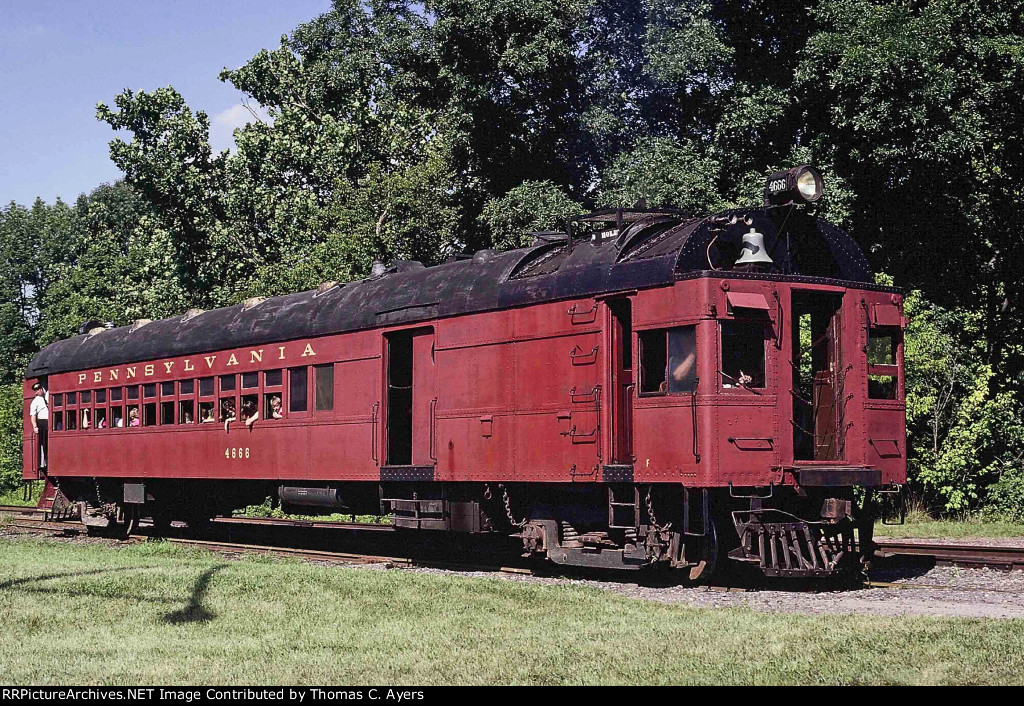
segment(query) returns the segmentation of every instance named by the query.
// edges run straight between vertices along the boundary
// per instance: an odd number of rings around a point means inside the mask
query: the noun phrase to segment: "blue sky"
[[[96,102],[112,103],[114,96],[125,88],[148,90],[172,84],[192,108],[205,110],[211,118],[211,142],[216,149],[232,147],[231,129],[251,118],[241,104],[241,93],[216,78],[223,67],[238,67],[262,48],[278,47],[281,35],[330,8],[328,0],[0,0],[0,207],[13,200],[28,206],[38,196],[51,203],[58,196],[69,202],[102,183],[115,181],[122,175],[109,159],[107,145],[115,133],[94,118]]]

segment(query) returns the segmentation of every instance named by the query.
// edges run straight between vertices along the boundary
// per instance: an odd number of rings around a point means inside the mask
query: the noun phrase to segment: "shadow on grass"
[[[140,567],[130,567],[111,569],[99,569],[87,571],[59,573],[60,574],[50,574],[38,576],[31,576],[18,579],[12,579],[0,582],[0,591],[29,583],[59,579],[102,574],[117,572],[132,571],[155,568],[151,566],[142,566]]]
[[[202,602],[208,590],[210,582],[216,573],[228,565],[220,564],[212,567],[203,572],[195,582],[188,604],[183,608],[164,615],[163,622],[174,625],[183,624],[209,622],[215,618],[216,614],[211,612],[203,606]]]

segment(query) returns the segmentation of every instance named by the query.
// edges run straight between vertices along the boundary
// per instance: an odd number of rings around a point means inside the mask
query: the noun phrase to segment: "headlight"
[[[765,206],[774,206],[794,204],[809,205],[819,201],[823,192],[823,181],[818,171],[809,165],[803,165],[786,170],[773,173],[768,179],[765,190]]]

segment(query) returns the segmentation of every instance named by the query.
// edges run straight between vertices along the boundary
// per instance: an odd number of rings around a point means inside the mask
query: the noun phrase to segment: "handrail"
[[[371,414],[371,453],[372,459],[376,465],[379,461],[377,447],[378,410],[380,406],[380,402],[374,402]]]
[[[434,397],[430,402],[430,428],[428,450],[429,457],[436,463],[438,460],[436,453],[436,409],[438,398]]]
[[[699,381],[699,377],[695,376],[693,388],[691,395],[691,408],[692,426],[693,448],[692,450],[696,463],[700,463],[701,458],[699,451],[697,413],[697,393]]]

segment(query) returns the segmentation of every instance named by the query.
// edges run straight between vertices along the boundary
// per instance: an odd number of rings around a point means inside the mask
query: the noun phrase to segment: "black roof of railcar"
[[[745,215],[753,219],[753,226],[778,248],[777,213],[744,208],[715,217],[691,218],[656,214],[625,226],[616,238],[568,241],[564,235],[548,234],[526,248],[497,253],[483,250],[472,258],[425,268],[417,263],[398,263],[382,276],[340,285],[323,292],[309,291],[272,297],[252,306],[240,304],[188,316],[177,316],[136,326],[107,329],[94,335],[80,335],[50,344],[37,353],[28,366],[26,378],[92,368],[278,342],[469,313],[517,307],[534,303],[664,285],[705,271],[706,249],[717,234],[717,242],[738,241],[750,224],[721,225],[732,215]],[[869,284],[872,276],[866,259],[857,244],[840,229],[800,213],[788,222],[786,241],[802,228],[816,234],[824,271],[810,273],[795,270],[790,248],[785,251],[791,274],[810,274]]]

